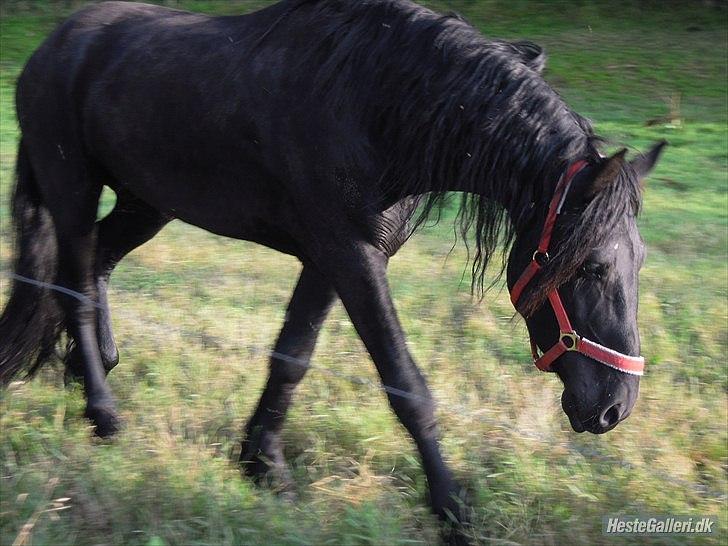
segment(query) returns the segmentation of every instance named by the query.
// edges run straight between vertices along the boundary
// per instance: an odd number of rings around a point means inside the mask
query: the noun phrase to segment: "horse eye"
[[[607,266],[606,265],[594,262],[587,262],[583,264],[579,270],[579,276],[583,277],[597,280],[601,279],[604,275],[606,271]]]

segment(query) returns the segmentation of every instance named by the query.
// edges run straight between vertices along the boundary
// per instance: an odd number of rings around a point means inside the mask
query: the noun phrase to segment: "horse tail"
[[[54,353],[56,343],[60,336],[64,320],[64,315],[56,299],[49,289],[48,284],[54,282],[57,272],[57,247],[54,224],[49,211],[43,203],[26,148],[21,139],[18,151],[16,173],[16,184],[12,202],[12,217],[15,233],[15,256],[13,280],[9,297],[0,319],[0,386],[5,386],[22,372],[27,377],[32,376]]]

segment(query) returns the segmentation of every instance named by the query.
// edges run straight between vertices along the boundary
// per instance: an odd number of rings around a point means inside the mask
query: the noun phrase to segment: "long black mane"
[[[384,142],[386,173],[379,182],[390,199],[426,194],[415,219],[415,228],[437,211],[453,186],[463,192],[457,220],[464,239],[474,238],[473,287],[483,293],[485,267],[501,245],[505,253],[519,230],[543,213],[565,164],[577,159],[599,162],[598,141],[588,121],[569,109],[557,93],[541,77],[543,58],[538,48],[489,40],[457,15],[440,15],[407,0],[337,0],[315,3],[311,19],[324,27],[321,40],[301,62],[315,61],[320,96],[342,115],[358,115],[374,140]],[[590,248],[594,248],[613,227],[614,222],[596,223],[596,218],[615,218],[629,206],[637,207],[640,199],[635,179],[600,198],[568,229],[580,238],[567,240],[544,279],[542,299],[553,284],[567,281]]]

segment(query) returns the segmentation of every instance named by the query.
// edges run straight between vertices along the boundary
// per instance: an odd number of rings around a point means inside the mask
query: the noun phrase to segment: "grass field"
[[[640,227],[649,252],[641,277],[640,325],[648,366],[634,414],[611,433],[600,437],[573,434],[559,404],[560,384],[555,376],[539,373],[530,363],[526,331],[498,284],[481,303],[472,299],[463,276],[466,256],[461,244],[448,256],[454,238],[447,222],[421,231],[391,263],[391,283],[413,353],[427,375],[439,405],[445,453],[460,479],[474,491],[472,535],[482,544],[724,544],[728,538],[728,421],[726,393],[728,389],[728,183],[727,12],[700,2],[562,2],[445,0],[428,4],[461,12],[491,37],[532,39],[551,53],[546,77],[577,111],[593,119],[599,134],[639,150],[664,137],[671,145],[647,187]],[[244,423],[254,406],[266,375],[266,354],[275,339],[299,266],[295,260],[247,243],[223,239],[174,221],[153,241],[131,254],[114,273],[110,298],[122,361],[109,378],[127,428],[111,443],[91,438],[80,389],[64,390],[61,371],[48,368],[33,382],[15,384],[0,396],[0,544],[67,545],[391,545],[438,544],[438,526],[425,505],[425,482],[414,448],[379,391],[340,376],[375,379],[373,367],[340,304],[328,319],[314,358],[315,366],[300,388],[284,434],[299,497],[291,503],[241,477],[234,463]],[[82,2],[36,2],[9,0],[0,10],[0,247],[3,272],[11,267],[11,247],[8,206],[18,134],[13,105],[13,85],[24,61],[55,24]],[[718,515],[719,533],[708,537],[611,537],[601,534],[602,516],[614,514]],[[166,3],[216,13],[239,13],[267,2],[182,1]],[[101,213],[108,211],[114,197],[106,195]],[[9,281],[0,276],[4,299]]]

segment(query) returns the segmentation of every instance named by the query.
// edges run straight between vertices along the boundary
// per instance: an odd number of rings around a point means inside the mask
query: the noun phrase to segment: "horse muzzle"
[[[607,397],[609,401],[603,404],[580,404],[575,396],[565,389],[561,396],[562,407],[569,420],[574,432],[581,433],[587,431],[594,434],[602,434],[611,430],[630,415],[636,399],[636,395],[632,397],[627,389],[612,396]]]

